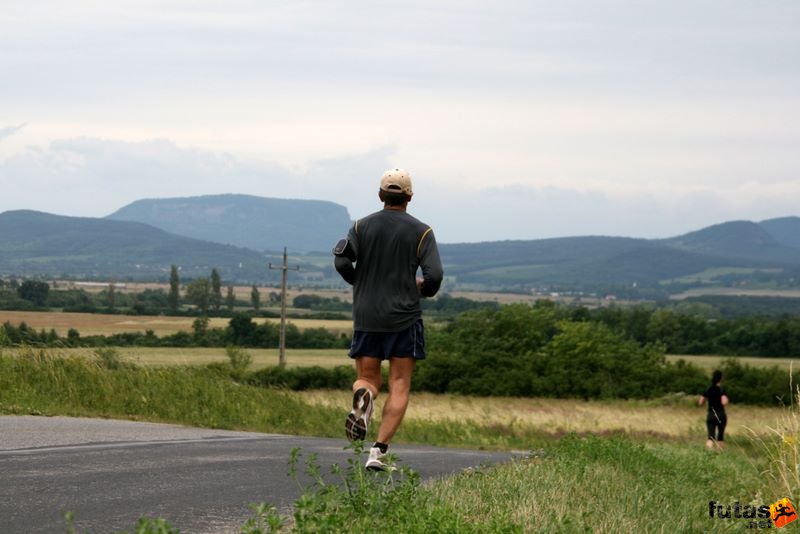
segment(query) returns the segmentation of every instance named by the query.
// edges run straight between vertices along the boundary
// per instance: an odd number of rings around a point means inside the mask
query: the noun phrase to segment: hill
[[[588,236],[537,240],[450,244],[439,244],[446,274],[446,289],[575,291],[636,297],[656,297],[704,286],[794,288],[800,284],[800,246],[794,246],[800,234],[800,218],[791,217],[754,223],[747,221],[728,222],[667,239],[656,240],[602,236]],[[31,211],[13,211],[0,214],[0,274],[60,276],[125,280],[165,279],[172,263],[181,266],[184,277],[205,276],[216,266],[226,281],[251,282],[277,282],[280,272],[267,269],[267,262],[277,264],[282,260],[276,255],[270,258],[250,249],[212,242],[213,232],[200,240],[173,234],[143,223],[119,220],[66,217]],[[290,272],[290,282],[321,286],[344,286],[333,268],[330,253],[300,255],[290,247],[292,265],[301,267],[301,272]],[[222,212],[229,212],[238,197],[263,208],[265,199],[227,195],[212,201],[209,196],[183,200],[194,207],[181,213],[214,213],[214,207],[233,199]],[[246,216],[236,223],[233,212],[220,217],[242,242],[259,233]],[[319,228],[321,218],[301,217],[287,233],[272,235],[309,235]],[[137,206],[165,213],[180,200],[171,199],[163,205],[153,201],[140,201],[120,210],[115,216]],[[338,221],[325,238],[317,242],[321,248],[340,235],[350,222]],[[196,233],[214,226],[197,222]],[[238,223],[243,230],[234,230]]]
[[[726,265],[740,266],[746,263],[679,249],[645,239],[595,236],[564,238],[530,241],[511,241],[473,244],[441,245],[441,252],[449,276],[455,276],[457,282],[476,285],[487,284],[506,288],[510,286],[552,288],[588,291],[610,286],[641,287],[657,285],[661,281],[703,271],[710,267]]]
[[[109,215],[108,219],[141,222],[177,235],[248,248],[259,252],[272,251],[282,251],[284,247],[303,252],[328,251],[346,232],[351,223],[346,207],[331,202],[312,200],[296,200],[269,198],[246,195],[227,194],[181,198],[153,199],[138,200]]]
[[[620,288],[652,288],[663,291],[719,282],[740,283],[756,277],[773,281],[792,277],[800,268],[800,249],[788,245],[797,237],[791,230],[800,225],[800,218],[770,220],[760,224],[747,221],[735,221],[716,225],[668,239],[654,240],[599,236],[578,237],[524,241],[506,241],[469,244],[440,245],[447,273],[458,284],[522,289],[535,288],[587,291],[616,291]]]
[[[783,217],[762,221],[759,225],[767,231],[778,242],[786,246],[796,248],[800,248],[800,217]]]
[[[784,262],[793,263],[797,261],[798,251],[787,246],[774,237],[768,228],[781,228],[780,226],[764,225],[748,221],[733,221],[712,226],[663,241],[667,245],[683,250],[725,258],[731,258],[752,260],[760,262]]]
[[[118,279],[162,279],[167,277],[172,264],[180,265],[183,276],[208,276],[212,267],[217,267],[224,279],[256,279],[264,272],[267,258],[251,250],[172,235],[164,231],[141,223],[90,218],[68,217],[33,211],[20,210],[0,213],[0,272],[22,275],[35,274],[84,278],[101,277],[114,277]]]

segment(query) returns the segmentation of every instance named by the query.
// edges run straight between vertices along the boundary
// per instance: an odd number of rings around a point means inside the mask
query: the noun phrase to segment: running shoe
[[[373,406],[372,393],[366,388],[360,388],[354,392],[353,401],[353,407],[351,411],[348,415],[345,424],[346,436],[351,441],[362,440],[366,438],[369,420],[372,414]]]
[[[372,447],[370,449],[368,458],[365,465],[366,469],[374,471],[395,471],[397,468],[393,465],[389,464],[386,460],[387,453],[382,453],[379,447]]]

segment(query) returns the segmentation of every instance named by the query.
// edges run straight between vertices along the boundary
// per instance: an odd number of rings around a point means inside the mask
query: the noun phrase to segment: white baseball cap
[[[388,170],[381,176],[380,189],[386,192],[403,193],[410,197],[413,196],[411,178],[408,172],[400,168],[394,168]]]

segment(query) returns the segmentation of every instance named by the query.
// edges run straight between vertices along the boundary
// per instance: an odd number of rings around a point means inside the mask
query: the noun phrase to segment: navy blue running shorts
[[[354,331],[350,350],[348,354],[352,359],[361,356],[377,357],[384,360],[394,357],[412,357],[416,360],[425,359],[424,325],[421,318],[408,329],[398,332],[374,332]]]

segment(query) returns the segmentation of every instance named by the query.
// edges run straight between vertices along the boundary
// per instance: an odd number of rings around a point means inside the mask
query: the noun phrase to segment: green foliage
[[[211,287],[210,288],[210,303],[211,307],[215,312],[219,311],[222,302],[221,285],[221,278],[219,272],[216,268],[213,268],[211,273],[210,280]]]
[[[599,323],[575,323],[563,321],[559,325],[559,331],[536,357],[534,372],[536,376],[531,388],[535,395],[562,397],[579,397],[584,399],[633,398],[649,398],[654,396],[652,380],[665,366],[663,347],[655,346],[641,346],[633,340],[627,339]]]
[[[202,367],[145,368],[128,363],[112,369],[85,358],[75,357],[56,357],[44,350],[25,349],[19,358],[0,354],[0,413],[35,413],[127,418],[178,423],[209,428],[248,428],[255,431],[341,436],[341,414],[339,410],[306,405],[282,392],[235,383],[230,377]],[[302,421],[298,421],[297,413],[303,413]]]
[[[778,405],[792,405],[793,397],[792,384],[800,384],[800,369],[791,374],[783,372],[775,366],[771,368],[757,368],[741,363],[731,358],[724,361],[720,368],[723,373],[724,381],[724,386],[732,402],[747,404]]]
[[[250,298],[252,306],[255,311],[259,311],[261,304],[260,292],[254,283],[251,288],[251,293]]]
[[[599,323],[569,321],[561,318],[561,311],[550,305],[541,304],[532,308],[521,305],[504,307],[500,309],[463,314],[445,330],[431,337],[429,360],[419,371],[415,387],[440,392],[446,391],[467,394],[596,398],[627,397],[646,398],[658,393],[650,382],[664,365],[663,348],[653,345],[644,347]]]
[[[319,366],[290,368],[275,366],[265,368],[254,372],[248,379],[249,383],[267,387],[281,387],[296,391],[320,389],[349,389],[356,378],[355,372],[352,366],[337,366],[333,368],[324,368]]]
[[[2,327],[3,335],[5,342],[8,346],[24,345],[39,346],[51,346],[58,345],[60,341],[59,337],[53,328],[49,331],[42,330],[38,331],[30,327],[23,321],[16,327],[9,322],[3,323]]]
[[[236,298],[233,285],[227,286],[227,291],[225,299],[225,304],[227,309],[229,313],[232,313],[236,304]]]
[[[565,320],[565,310],[543,302],[533,307],[521,305],[505,306],[497,310],[485,310],[463,314],[441,332],[432,331],[429,341],[428,359],[418,370],[413,387],[422,390],[480,395],[600,398],[649,398],[663,393],[671,384],[655,386],[662,370],[669,368],[663,357],[663,347],[656,345],[643,346],[600,323]],[[701,373],[695,367],[693,373]]]
[[[21,284],[17,290],[19,297],[30,302],[39,307],[45,306],[50,289],[49,283],[33,280],[26,280]]]
[[[422,306],[423,310],[427,316],[444,317],[454,317],[459,314],[467,311],[486,308],[497,309],[500,307],[497,302],[473,300],[462,297],[453,297],[447,293],[440,293],[436,299],[422,299]]]
[[[168,305],[171,311],[176,312],[179,304],[179,290],[180,280],[177,266],[173,264],[170,271],[169,284],[170,287],[168,297]]]
[[[698,306],[685,308],[689,313],[680,312],[676,309],[655,309],[651,307],[636,306],[605,308],[593,311],[579,308],[572,312],[574,318],[580,315],[580,320],[599,321],[641,343],[664,343],[667,352],[674,354],[702,354],[783,357],[800,356],[800,318],[793,316],[784,316],[776,318],[753,316],[724,319],[709,318],[697,313]]]
[[[169,522],[161,518],[139,518],[136,529],[130,534],[180,534],[180,531],[176,528],[172,527]]]
[[[252,363],[253,359],[251,354],[239,347],[229,346],[226,349],[226,353],[230,367],[231,367],[233,376],[240,379],[245,376],[245,374],[248,368]]]
[[[352,310],[352,304],[348,302],[343,301],[337,297],[323,297],[319,295],[307,294],[296,296],[293,300],[293,307],[301,309],[306,309],[324,311],[348,311]]]
[[[189,301],[197,307],[200,312],[204,315],[207,313],[211,300],[211,283],[208,278],[202,277],[192,280],[186,287],[186,296]]]
[[[264,503],[250,504],[250,506],[253,511],[253,516],[244,522],[240,531],[242,534],[261,534],[276,533],[280,531],[287,519],[278,513],[275,506]]]
[[[101,367],[108,370],[116,370],[128,366],[122,359],[117,349],[109,347],[101,347],[94,351],[96,363]]]

